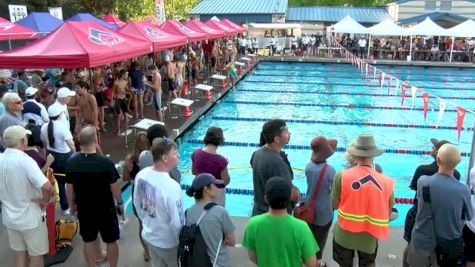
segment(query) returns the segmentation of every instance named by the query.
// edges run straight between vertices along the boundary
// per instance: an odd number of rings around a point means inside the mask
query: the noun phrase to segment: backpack
[[[64,219],[58,220],[56,223],[56,245],[58,248],[67,245],[71,245],[71,243],[73,239],[77,233],[78,227],[78,222],[70,218],[69,218],[65,220]]]
[[[204,210],[200,216],[196,223],[188,226],[183,226],[179,234],[179,240],[177,258],[178,262],[178,266],[183,267],[211,267],[212,264],[207,252],[207,246],[204,240],[199,228],[199,224],[206,213],[213,207],[217,205],[217,203],[211,202],[204,206]],[[186,211],[185,212],[185,222],[186,220]],[[219,254],[219,250],[217,254]]]

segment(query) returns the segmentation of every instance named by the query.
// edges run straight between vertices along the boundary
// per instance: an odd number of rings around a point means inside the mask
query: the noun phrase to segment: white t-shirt
[[[7,148],[3,154],[0,154],[0,199],[2,202],[2,211],[3,223],[7,228],[19,231],[27,230],[37,228],[42,218],[42,211],[39,205],[30,200],[42,197],[41,188],[48,180],[42,172],[35,161],[25,153],[17,149]]]
[[[358,42],[359,47],[364,48],[365,47],[367,43],[365,39],[360,39]]]
[[[66,141],[68,140],[72,140],[73,138],[68,125],[58,119],[58,120],[48,122],[42,125],[41,130],[41,138],[44,144],[47,144],[46,149],[59,153],[67,153],[71,151],[71,150]],[[53,123],[54,148],[50,146],[48,138],[48,124]],[[64,116],[63,114],[60,116]]]
[[[147,167],[139,172],[136,176],[134,186],[134,205],[137,211],[138,217],[142,220],[143,228],[141,235],[143,239],[155,246],[166,249],[173,248],[178,246],[178,236],[184,221],[183,202],[182,202],[180,185],[170,177],[168,173],[155,171],[151,167]]]

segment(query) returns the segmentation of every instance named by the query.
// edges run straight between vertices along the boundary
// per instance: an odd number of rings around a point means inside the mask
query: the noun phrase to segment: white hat
[[[38,91],[39,90],[33,87],[28,87],[25,92],[25,93],[27,97],[35,95]]]
[[[66,87],[61,87],[57,92],[57,98],[61,98],[72,97],[76,95],[76,93],[75,91],[71,91],[70,89]]]
[[[164,60],[164,62],[169,62],[170,60],[170,56],[169,55],[165,55]]]
[[[63,111],[64,113],[64,108],[59,103],[55,103],[48,107],[48,113],[49,117],[54,117],[59,116]]]
[[[6,146],[9,147],[16,146],[22,138],[25,138],[26,136],[31,134],[31,131],[28,130],[21,126],[17,125],[13,126],[11,126],[5,129],[4,133],[3,134],[3,140]]]
[[[6,69],[0,69],[0,78],[8,78],[12,76],[12,74],[10,70]]]

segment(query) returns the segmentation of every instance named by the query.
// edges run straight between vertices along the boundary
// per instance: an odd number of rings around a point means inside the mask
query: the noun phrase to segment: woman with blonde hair
[[[150,145],[149,141],[147,137],[147,133],[143,131],[139,131],[136,136],[135,144],[133,153],[129,154],[126,158],[124,162],[124,166],[122,176],[123,181],[131,181],[131,187],[132,191],[131,195],[132,199],[134,195],[134,181],[135,177],[140,170],[138,163],[140,153],[144,151],[148,151],[150,149]],[[143,254],[144,260],[148,262],[150,258],[147,245],[143,240],[141,236],[142,228],[142,223],[139,218],[139,238],[141,243],[144,250]],[[132,205],[134,214],[138,218],[134,205]],[[132,201],[133,204],[133,198]]]

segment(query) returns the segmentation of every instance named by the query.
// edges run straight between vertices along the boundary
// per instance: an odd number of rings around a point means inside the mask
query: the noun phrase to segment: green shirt
[[[244,247],[255,252],[257,257],[258,266],[263,267],[294,267],[302,265],[302,261],[316,254],[320,250],[308,225],[303,221],[297,219],[289,215],[285,216],[273,216],[266,213],[251,218],[247,224],[242,243]]]
[[[368,233],[367,232],[355,233],[347,231],[341,228],[338,223],[333,226],[333,233],[335,242],[344,247],[348,249],[353,249],[364,252],[369,254],[373,254],[376,250],[377,246],[377,239]],[[332,192],[332,203],[340,199],[341,191],[341,185],[342,171],[336,173],[334,180]],[[389,202],[389,210],[391,210],[394,205],[395,201],[394,196],[394,190]]]

